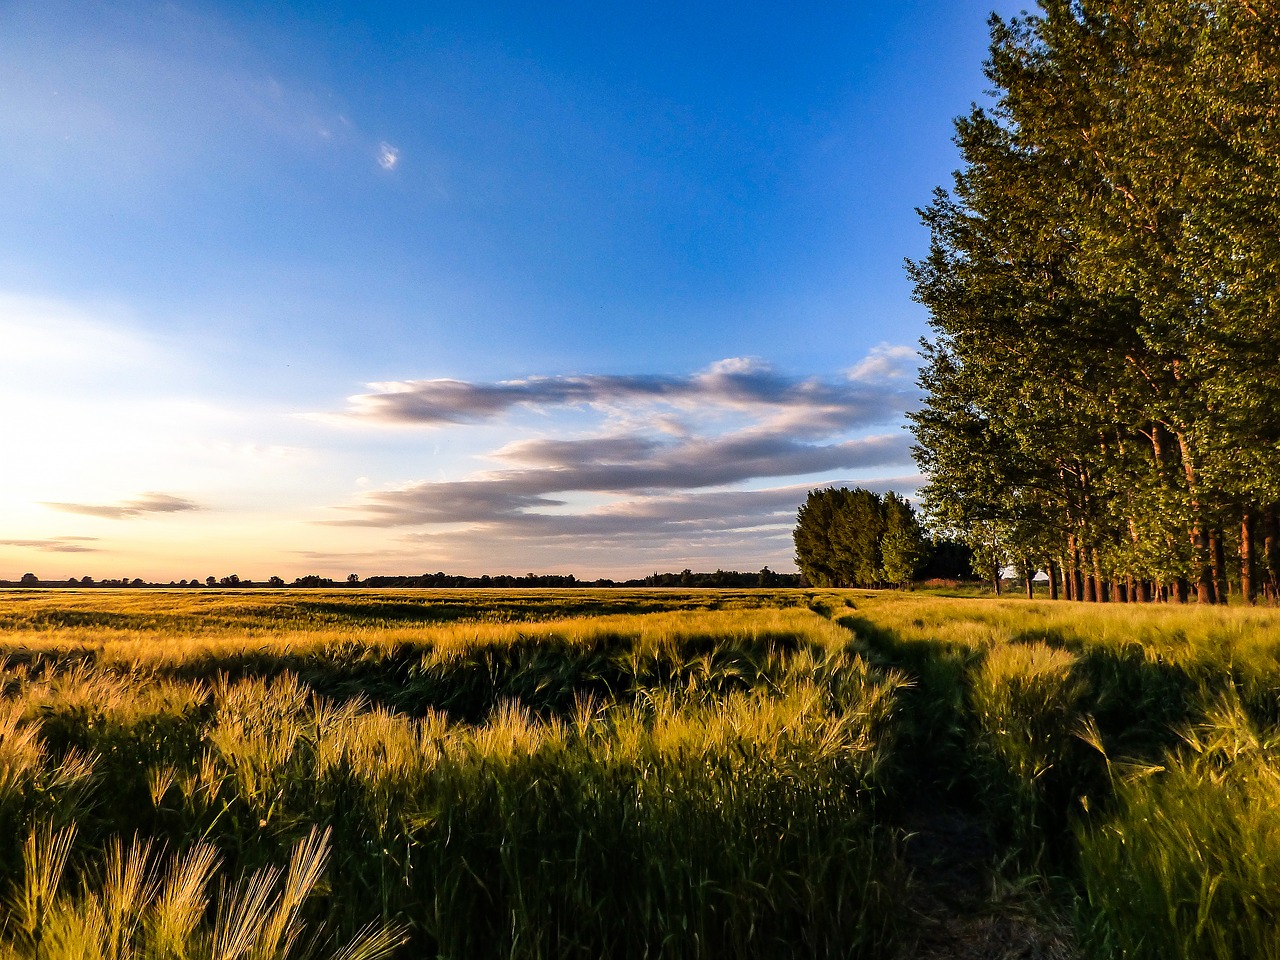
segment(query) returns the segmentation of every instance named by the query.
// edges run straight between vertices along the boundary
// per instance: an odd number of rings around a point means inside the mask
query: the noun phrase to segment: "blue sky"
[[[679,568],[792,569],[789,530],[807,489],[836,481],[908,490],[916,481],[901,416],[913,400],[914,345],[927,328],[901,269],[927,242],[913,212],[957,165],[950,120],[983,96],[987,6],[961,2],[620,4],[69,3],[17,0],[0,9],[0,344],[0,399],[8,411],[0,438],[13,455],[0,478],[0,577],[151,577],[533,571],[622,576]]]

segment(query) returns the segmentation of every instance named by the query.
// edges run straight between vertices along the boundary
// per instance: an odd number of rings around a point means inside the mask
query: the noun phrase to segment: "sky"
[[[987,16],[1020,8],[965,0],[698,3],[204,3],[5,0],[0,6],[0,441],[0,577],[191,579],[451,573],[553,573],[622,578],[684,568],[794,571],[791,531],[808,491],[834,484],[911,492],[920,482],[905,428],[927,316],[912,300],[903,260],[925,255],[928,238],[915,212],[958,166],[951,121],[986,97]]]

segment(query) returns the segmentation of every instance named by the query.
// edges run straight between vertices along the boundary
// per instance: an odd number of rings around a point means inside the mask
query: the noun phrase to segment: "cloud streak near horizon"
[[[99,548],[93,545],[99,538],[78,536],[54,537],[30,539],[6,539],[0,540],[0,545],[38,550],[43,552],[60,553],[81,553],[98,552]]]
[[[779,436],[734,436],[714,439],[694,438],[655,446],[641,455],[602,461],[584,460],[577,447],[591,448],[591,440],[572,441],[573,449],[564,452],[558,444],[545,452],[537,466],[484,473],[475,478],[456,481],[424,481],[393,490],[367,492],[351,510],[357,516],[332,522],[342,525],[388,527],[487,521],[523,514],[530,509],[563,507],[569,502],[553,494],[608,494],[639,497],[659,492],[724,486],[765,478],[789,477],[835,470],[898,466],[910,460],[908,438],[885,435],[827,445],[798,443]],[[521,456],[530,460],[535,454],[525,447],[544,448],[540,441],[521,442]]]
[[[200,510],[200,506],[189,499],[159,492],[149,492],[132,499],[112,504],[92,504],[61,502],[42,502],[43,506],[62,512],[112,519],[133,519],[149,514],[165,514]]]
[[[911,465],[910,438],[900,427],[902,415],[917,396],[911,384],[917,355],[910,348],[883,345],[840,378],[789,378],[760,361],[728,358],[690,376],[547,376],[508,381],[410,380],[371,385],[371,392],[350,398],[348,410],[326,418],[350,425],[461,429],[474,424],[506,425],[536,412],[543,434],[511,440],[485,455],[496,466],[454,479],[421,480],[363,492],[322,523],[336,526],[405,529],[399,540],[449,553],[539,544],[583,553],[670,548],[675,551],[721,553],[732,547],[776,554],[789,538],[797,509],[811,489],[835,482],[910,492],[920,482]],[[594,418],[590,427],[571,430],[558,412],[573,409]],[[879,480],[812,479],[874,470]]]
[[[510,540],[584,544],[596,542],[601,549],[621,545],[650,547],[670,543],[675,539],[713,538],[726,533],[762,535],[790,540],[798,504],[803,502],[813,484],[799,484],[773,488],[639,496],[623,502],[608,504],[570,515],[521,512],[491,516],[483,524]],[[921,482],[921,476],[915,474],[874,481],[857,481],[860,485],[879,491],[912,489]],[[451,538],[462,539],[458,533],[417,532],[402,535],[402,542],[442,542]],[[847,485],[856,481],[836,480],[816,486]]]

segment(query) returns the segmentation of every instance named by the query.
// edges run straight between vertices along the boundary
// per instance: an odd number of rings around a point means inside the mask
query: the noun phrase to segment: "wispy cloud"
[[[169,4],[154,8],[107,4],[87,17],[77,4],[54,0],[23,0],[6,6],[6,69],[0,77],[0,94],[7,107],[0,116],[0,141],[22,146],[3,153],[9,163],[37,182],[59,182],[65,192],[67,176],[74,176],[74,189],[138,190],[149,184],[159,187],[192,169],[207,169],[231,158],[250,164],[282,145],[306,156],[318,149],[366,159],[371,148],[387,170],[395,166],[399,151],[359,126],[340,90],[327,87],[296,71],[279,72],[279,63],[261,56],[236,20],[195,4]]]
[[[489,421],[517,407],[537,408],[578,406],[605,409],[622,406],[705,411],[709,407],[758,414],[768,411],[777,425],[801,436],[870,426],[895,420],[916,396],[914,390],[897,376],[902,361],[915,353],[906,347],[882,347],[843,379],[789,378],[766,364],[750,358],[729,358],[691,376],[637,375],[551,376],[485,383],[445,379],[395,381],[370,384],[370,392],[350,397],[348,409],[336,417],[349,421],[388,425],[441,426]]]
[[[795,524],[797,510],[815,484],[797,484],[763,489],[702,492],[644,496],[589,509],[571,515],[524,512],[490,516],[482,528],[497,541],[590,544],[657,546],[695,537],[706,538],[745,533],[779,535],[789,539]],[[886,490],[911,491],[921,482],[921,476],[913,474],[874,481],[835,480],[819,485],[859,485],[882,492]],[[406,542],[427,542],[460,534],[406,533],[400,538]],[[473,540],[477,532],[473,529],[465,535]]]
[[[113,519],[129,519],[155,513],[173,513],[200,510],[200,506],[189,499],[164,493],[153,492],[143,494],[136,498],[111,504],[91,504],[60,502],[43,502],[44,506],[63,512]]]
[[[355,515],[333,522],[341,525],[389,527],[481,521],[521,514],[533,508],[563,507],[567,502],[553,494],[598,493],[641,496],[656,492],[718,487],[763,478],[796,476],[827,471],[899,465],[909,461],[909,444],[906,436],[889,434],[825,445],[799,443],[782,437],[738,435],[714,439],[695,439],[658,446],[642,456],[601,461],[590,458],[591,440],[551,442],[531,441],[517,445],[517,457],[542,460],[542,465],[532,468],[490,472],[468,480],[414,483],[399,489],[366,492],[356,504],[345,509]]]
[[[681,492],[634,497],[566,513],[528,509],[493,515],[479,521],[402,532],[380,542],[377,550],[297,550],[297,556],[335,574],[352,571],[422,573],[439,569],[457,573],[519,573],[534,571],[597,576],[630,577],[657,570],[732,568],[751,571],[766,565],[785,570],[793,550],[792,536],[798,507],[815,484],[805,483],[750,490]],[[913,473],[876,480],[831,479],[829,484],[911,492],[923,479]]]
[[[785,568],[793,550],[792,536],[798,507],[815,485],[806,483],[751,490],[692,492],[637,497],[568,514],[528,511],[497,516],[461,527],[402,532],[387,548],[398,556],[398,569],[521,573],[527,569],[555,572],[599,571],[615,576],[632,576],[652,570],[727,567],[752,570],[766,565]],[[908,474],[874,481],[833,479],[830,483],[883,490],[911,491],[922,481],[918,474]]]
[[[399,149],[384,141],[379,144],[378,153],[378,163],[384,170],[391,171],[395,169],[399,163],[400,153]]]
[[[56,372],[81,382],[94,376],[136,376],[141,372],[172,360],[157,344],[132,327],[120,310],[96,304],[87,306],[49,298],[18,294],[8,290],[0,290],[0,340],[6,347],[0,354],[0,368],[6,388],[15,380],[27,388],[43,383],[51,373]]]
[[[97,552],[99,548],[92,545],[98,539],[93,537],[70,537],[55,537],[36,539],[8,539],[0,540],[0,546],[18,547],[53,553],[78,553]]]
[[[348,527],[433,529],[404,534],[404,542],[462,551],[479,540],[502,546],[543,544],[612,550],[624,544],[649,549],[675,543],[771,542],[774,553],[783,548],[808,490],[830,481],[803,482],[799,479],[869,471],[898,478],[896,489],[910,493],[918,478],[899,469],[911,463],[909,438],[899,425],[902,413],[915,397],[906,374],[917,354],[908,348],[882,345],[842,378],[791,378],[756,360],[729,358],[690,376],[640,375],[547,376],[508,381],[410,380],[373,385],[372,392],[356,396],[339,418],[346,423],[444,428],[471,423],[499,423],[531,409],[545,414],[544,435],[512,440],[488,453],[487,460],[498,465],[458,479],[424,480],[361,493],[324,523]],[[558,417],[567,408],[595,415],[596,428],[581,429],[582,416]],[[579,429],[556,428],[570,421]]]

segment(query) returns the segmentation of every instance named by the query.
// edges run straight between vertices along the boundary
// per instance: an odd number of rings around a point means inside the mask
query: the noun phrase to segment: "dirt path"
[[[904,813],[903,822],[908,834],[904,853],[913,878],[913,896],[909,909],[919,927],[904,956],[921,960],[1078,960],[1069,925],[1055,910],[1038,884],[1013,885],[993,877],[995,854],[980,820],[949,805],[925,803]]]

